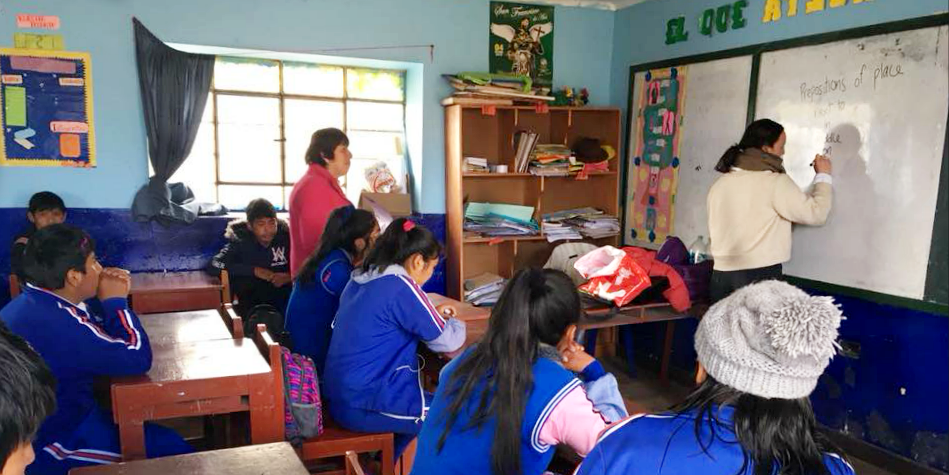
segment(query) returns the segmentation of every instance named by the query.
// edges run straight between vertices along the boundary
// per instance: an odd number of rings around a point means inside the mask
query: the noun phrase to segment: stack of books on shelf
[[[566,176],[573,172],[576,172],[582,169],[582,165],[577,163],[572,151],[566,146],[559,144],[537,144],[531,154],[529,169],[531,174],[539,176]]]
[[[486,173],[491,172],[488,165],[488,161],[486,158],[472,157],[464,157],[464,173]]]
[[[481,236],[490,237],[529,236],[539,234],[539,227],[533,219],[534,208],[520,205],[470,202],[466,205],[464,231],[475,233]]]
[[[514,105],[515,103],[532,105],[550,103],[556,99],[552,96],[548,96],[549,88],[531,87],[530,81],[524,77],[480,74],[474,73],[460,73],[453,75],[443,75],[455,90],[452,95],[442,101],[442,105]]]
[[[587,238],[596,239],[618,235],[620,231],[619,219],[614,216],[606,215],[603,211],[593,208],[578,208],[543,215],[543,225],[544,233],[550,243],[562,240],[566,240]]]
[[[517,142],[515,157],[515,173],[527,173],[532,155],[537,143],[539,136],[538,134],[530,131],[521,131],[515,134],[516,144]]]
[[[476,277],[465,280],[464,284],[465,292],[465,300],[475,306],[491,306],[496,303],[506,283],[506,279],[491,273],[485,273]]]

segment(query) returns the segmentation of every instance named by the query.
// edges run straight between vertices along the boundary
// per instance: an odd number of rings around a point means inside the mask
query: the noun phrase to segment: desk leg
[[[660,382],[663,386],[668,384],[668,376],[669,362],[671,354],[674,336],[675,324],[675,320],[668,320],[667,325],[666,332],[662,356],[660,374]]]
[[[122,421],[118,426],[122,457],[124,461],[140,460],[146,458],[144,426],[142,421]]]
[[[277,405],[275,399],[278,395],[273,393],[274,384],[271,372],[261,375],[253,376],[249,378],[251,390],[249,396],[251,436],[251,443],[255,445],[265,443],[280,442],[284,440],[283,427],[283,412],[277,413]]]

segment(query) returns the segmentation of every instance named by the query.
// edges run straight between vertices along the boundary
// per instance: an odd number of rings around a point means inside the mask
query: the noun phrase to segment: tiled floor
[[[691,388],[673,381],[667,387],[660,384],[655,368],[641,367],[637,369],[637,377],[633,378],[628,375],[625,363],[617,359],[603,359],[602,361],[607,370],[615,375],[624,398],[652,412],[662,411],[683,399],[689,392]],[[859,475],[896,475],[857,459],[850,457],[850,461]]]

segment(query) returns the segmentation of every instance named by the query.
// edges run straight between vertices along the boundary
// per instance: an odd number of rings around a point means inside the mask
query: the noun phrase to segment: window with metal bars
[[[353,154],[352,167],[341,183],[351,201],[356,202],[365,182],[365,169],[381,161],[387,164],[397,178],[404,178],[405,94],[405,71],[246,58],[219,57],[216,63],[211,91],[196,141],[189,157],[170,181],[187,183],[194,191],[197,200],[220,203],[234,210],[243,209],[250,200],[261,197],[268,199],[277,207],[285,209],[293,184],[306,172],[305,153],[314,131],[326,127],[335,127],[345,131],[350,140],[350,150]]]

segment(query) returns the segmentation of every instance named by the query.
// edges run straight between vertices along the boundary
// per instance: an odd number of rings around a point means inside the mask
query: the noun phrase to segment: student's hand
[[[292,279],[289,273],[274,273],[272,277],[271,282],[275,287],[281,287],[290,283]]]
[[[447,303],[436,306],[436,309],[441,315],[450,317],[454,317],[458,314],[456,307],[452,304]]]
[[[97,294],[98,300],[103,301],[112,298],[127,298],[131,287],[131,278],[129,272],[123,269],[115,268],[105,268],[101,271]]]
[[[576,342],[571,340],[558,346],[561,356],[561,362],[565,368],[573,372],[578,373],[582,372],[586,367],[595,360],[592,356],[585,352],[583,346]]]
[[[275,273],[267,269],[262,268],[258,267],[254,267],[254,273],[255,277],[264,280],[268,282],[273,282],[274,277]]]
[[[819,154],[815,156],[813,164],[816,173],[831,174],[832,172],[832,165],[830,159],[823,155]]]

